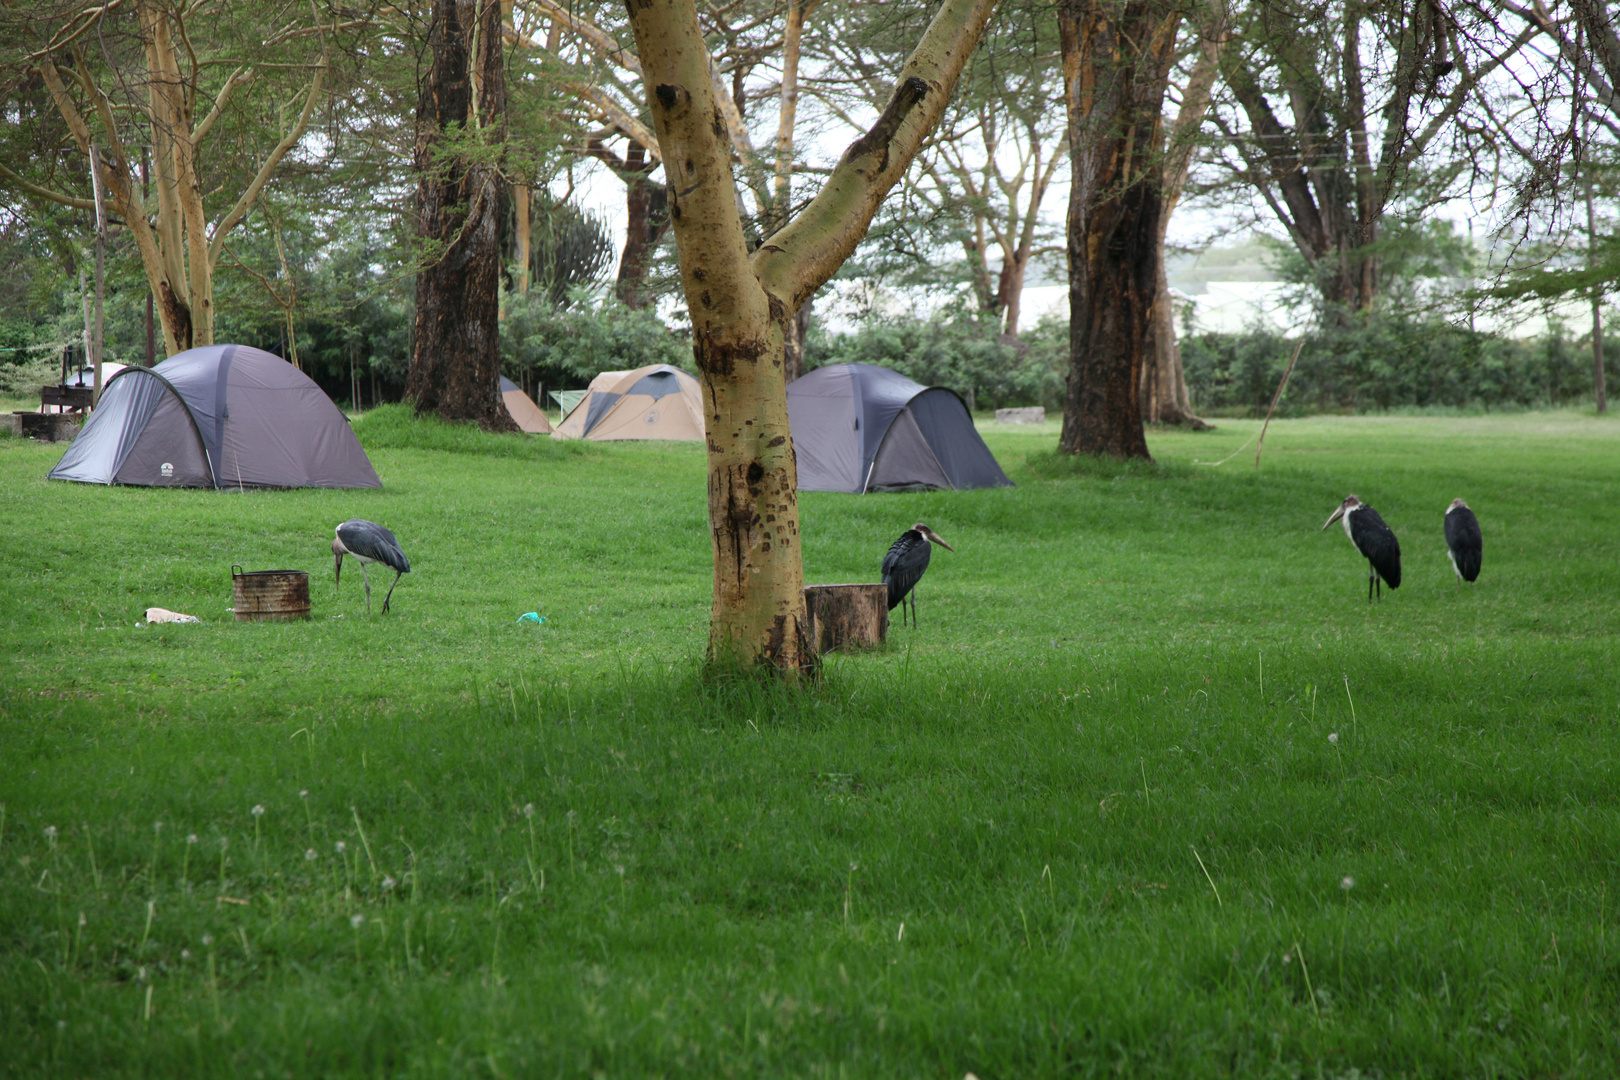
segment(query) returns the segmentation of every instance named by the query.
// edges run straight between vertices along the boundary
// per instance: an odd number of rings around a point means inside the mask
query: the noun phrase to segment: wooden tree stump
[[[859,584],[807,585],[805,591],[811,638],[818,655],[848,646],[869,647],[885,643],[888,623],[887,587],[881,583]]]

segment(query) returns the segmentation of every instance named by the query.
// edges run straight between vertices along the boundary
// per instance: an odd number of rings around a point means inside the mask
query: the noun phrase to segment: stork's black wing
[[[392,532],[384,526],[364,519],[350,519],[337,527],[337,536],[350,553],[385,565],[401,574],[410,571],[410,564]]]
[[[1482,533],[1476,517],[1469,508],[1460,506],[1449,510],[1445,516],[1445,537],[1456,569],[1465,580],[1472,582],[1478,578],[1482,563]]]
[[[931,556],[931,543],[915,530],[908,530],[891,547],[883,560],[881,568],[881,579],[888,589],[888,606],[891,611],[907,596],[928,566]]]
[[[1396,536],[1376,511],[1370,506],[1363,505],[1351,511],[1349,516],[1351,538],[1357,548],[1369,561],[1380,577],[1393,589],[1399,587],[1401,580],[1400,549]]]

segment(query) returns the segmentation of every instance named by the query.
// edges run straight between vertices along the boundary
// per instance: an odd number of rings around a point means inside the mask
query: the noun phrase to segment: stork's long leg
[[[385,614],[389,611],[389,606],[391,598],[392,592],[402,576],[403,571],[397,571],[395,581],[390,587],[382,609]]]
[[[1373,602],[1375,585],[1377,578],[1376,571],[1370,573],[1369,578],[1369,589],[1368,598],[1369,602]]]
[[[368,617],[371,613],[370,602],[370,597],[369,578],[366,572],[366,562],[356,559],[360,562],[367,601]]]

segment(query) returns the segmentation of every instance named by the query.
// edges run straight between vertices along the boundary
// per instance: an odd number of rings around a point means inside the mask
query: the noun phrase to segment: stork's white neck
[[[1351,515],[1362,508],[1358,505],[1347,510],[1342,516],[1341,521],[1345,533],[1354,545],[1354,539],[1351,530]]]

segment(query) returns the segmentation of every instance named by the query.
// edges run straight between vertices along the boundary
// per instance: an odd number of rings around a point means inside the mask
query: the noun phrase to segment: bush
[[[693,369],[690,339],[669,329],[651,308],[632,309],[609,297],[600,299],[587,293],[575,292],[568,307],[556,307],[544,294],[533,292],[526,295],[507,295],[507,317],[500,326],[503,366],[512,377],[526,370],[535,379],[555,388],[570,382],[582,386],[601,371],[632,369],[657,364]]]
[[[1316,330],[1307,336],[1278,412],[1282,415],[1335,411],[1371,411],[1398,408],[1523,408],[1574,403],[1590,395],[1590,353],[1555,323],[1541,339],[1515,340],[1419,317],[1390,315],[1359,319],[1346,326]],[[1182,337],[1180,352],[1194,409],[1207,414],[1264,415],[1287,364],[1295,342],[1274,331],[1252,329],[1240,334],[1199,333]]]
[[[826,335],[813,327],[805,351],[806,369],[842,363],[868,363],[888,367],[926,386],[946,386],[961,395],[971,408],[995,408],[1022,405],[1057,406],[1061,401],[1063,382],[1050,345],[1050,328],[1043,323],[1018,343],[1000,337],[997,324],[971,313],[948,318],[872,317],[853,333]],[[1062,362],[1067,363],[1066,328],[1063,334]]]

